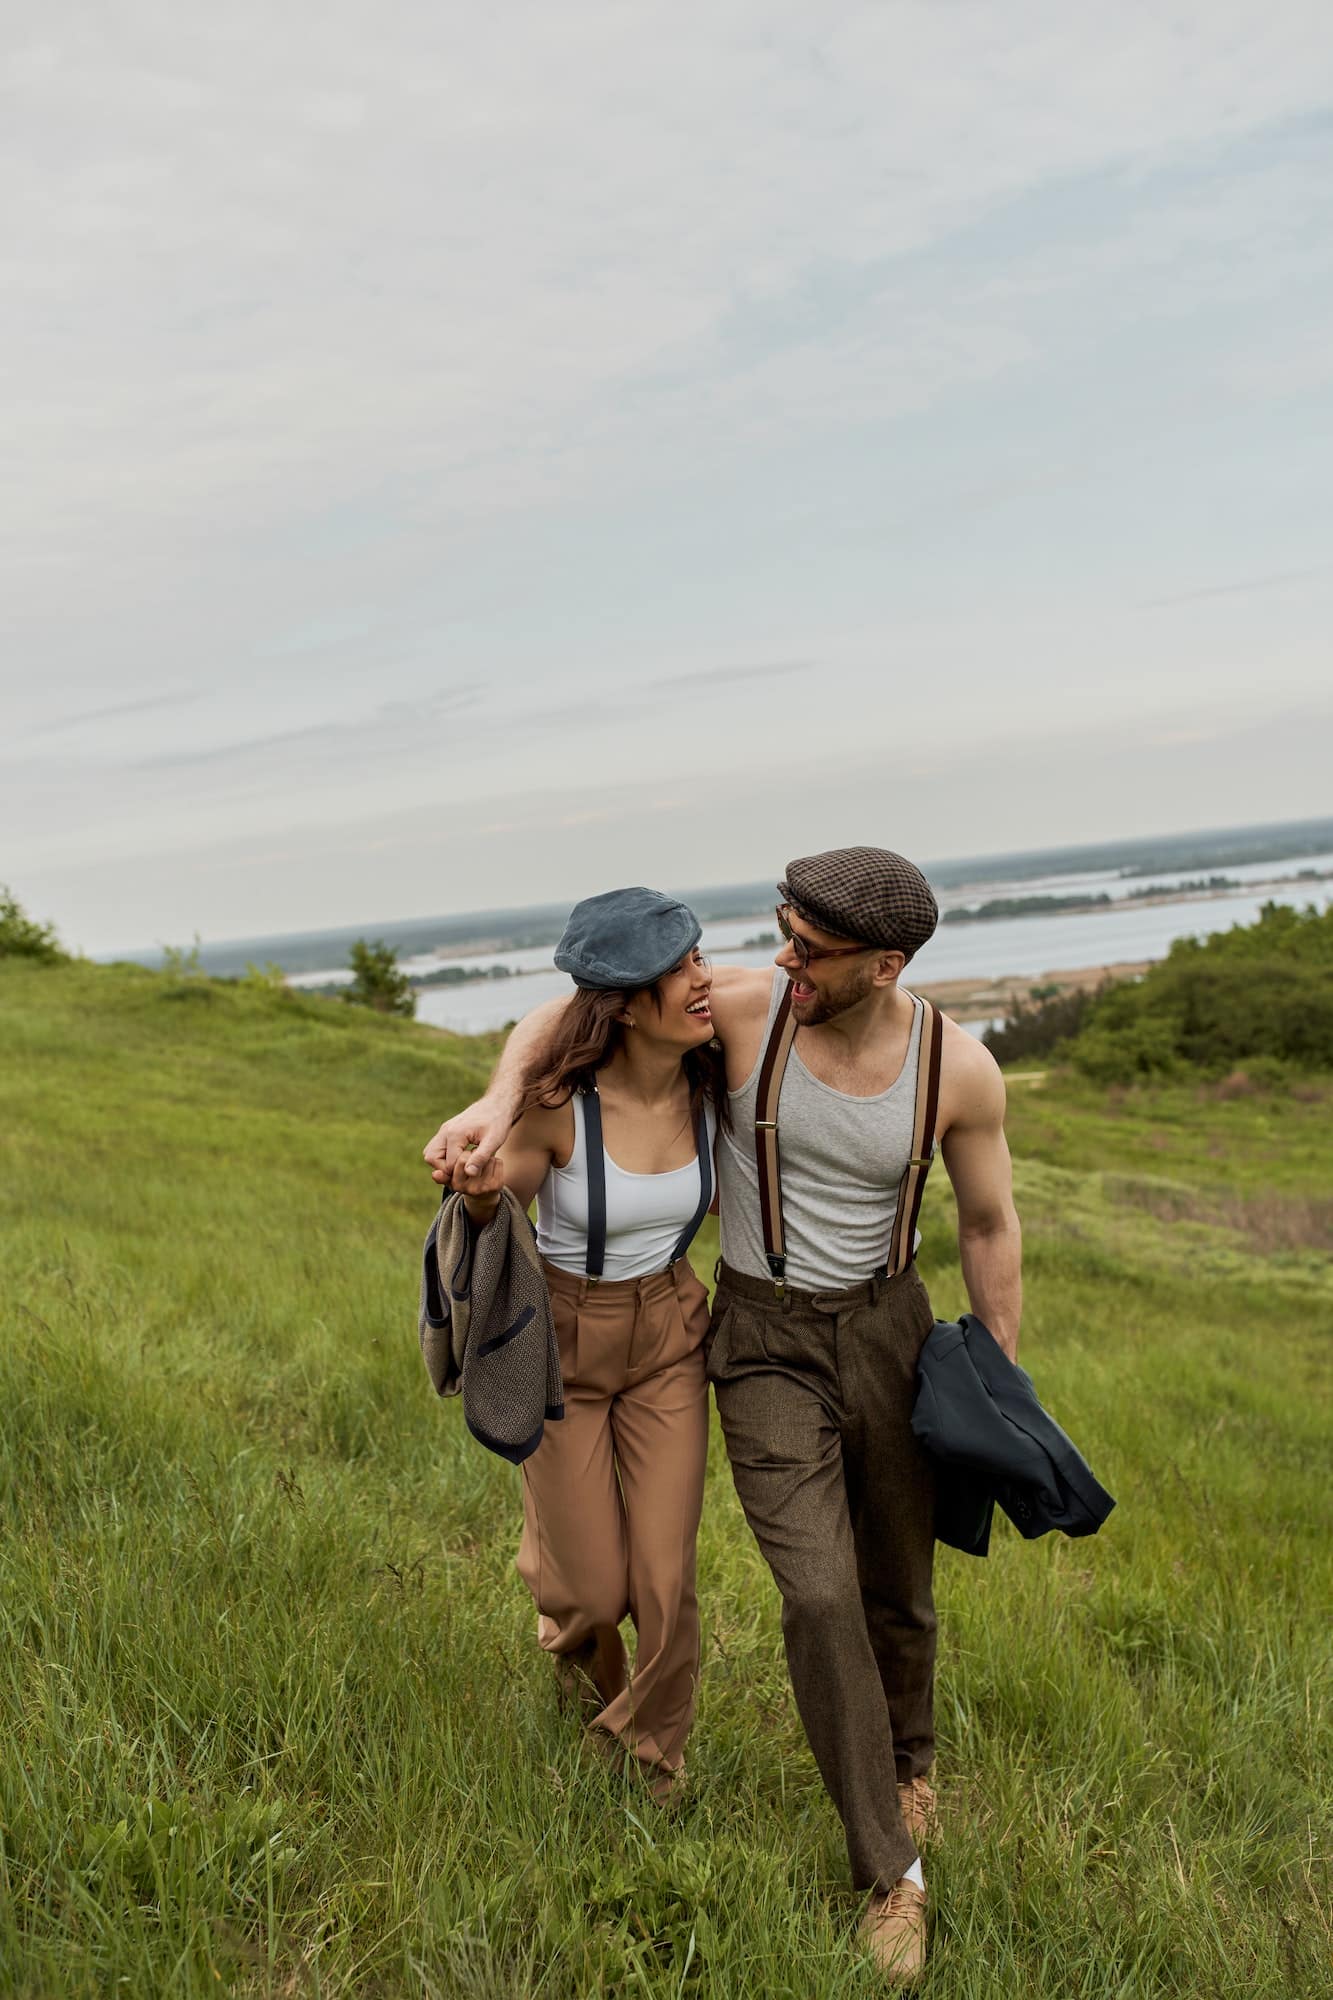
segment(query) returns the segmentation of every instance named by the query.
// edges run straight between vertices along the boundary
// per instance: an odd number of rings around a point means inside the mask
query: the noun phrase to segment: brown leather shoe
[[[673,1770],[660,1765],[642,1767],[649,1791],[656,1804],[668,1812],[679,1810],[686,1801],[688,1782],[684,1764]]]
[[[919,1849],[938,1835],[938,1816],[935,1790],[926,1777],[918,1776],[897,1785],[898,1797],[902,1816],[907,1828]]]
[[[585,1743],[589,1751],[620,1776],[641,1780],[655,1803],[666,1811],[679,1808],[687,1794],[687,1776],[684,1764],[673,1770],[659,1763],[640,1760],[626,1747],[620,1738],[602,1728],[592,1727],[585,1731]]]
[[[558,1705],[561,1712],[575,1714],[580,1721],[587,1723],[602,1711],[605,1704],[592,1673],[596,1662],[596,1644],[593,1639],[571,1652],[553,1655]]]
[[[860,1931],[879,1970],[895,1983],[906,1984],[917,1978],[924,1969],[927,1940],[927,1892],[903,1877],[888,1894],[874,1894],[860,1922]]]

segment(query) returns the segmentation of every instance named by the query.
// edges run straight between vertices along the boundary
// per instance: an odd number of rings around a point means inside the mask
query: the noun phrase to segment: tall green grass
[[[851,1996],[879,1990],[857,1950],[840,1828],[812,1765],[787,1687],[774,1591],[746,1530],[715,1442],[701,1551],[706,1663],[686,1800],[669,1816],[585,1753],[533,1641],[533,1609],[514,1572],[518,1479],[463,1435],[458,1407],[435,1402],[415,1348],[416,1255],[435,1197],[417,1157],[424,1134],[487,1073],[492,1047],[266,990],[116,968],[0,966],[4,1341],[0,1356],[0,1991],[6,1995]],[[1095,1541],[1022,1543],[1004,1527],[986,1564],[941,1553],[940,1840],[926,1858],[935,1928],[926,1994],[1088,2000],[1145,1994],[1318,1996],[1330,1982],[1330,1360],[1329,1093],[1110,1092],[1055,1079],[1014,1093],[1011,1125],[1029,1253],[1024,1361],[1121,1504]],[[941,1313],[963,1306],[944,1184],[929,1194],[924,1270]]]

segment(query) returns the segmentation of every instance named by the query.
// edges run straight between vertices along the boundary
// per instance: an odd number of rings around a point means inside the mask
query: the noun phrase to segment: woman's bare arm
[[[568,1147],[567,1139],[562,1149],[565,1125],[573,1121],[567,1105],[554,1110],[536,1106],[515,1123],[500,1147],[475,1175],[469,1174],[470,1158],[460,1158],[453,1172],[452,1187],[463,1194],[470,1221],[482,1227],[495,1215],[502,1189],[507,1186],[523,1208],[527,1208],[545,1178],[553,1158]]]

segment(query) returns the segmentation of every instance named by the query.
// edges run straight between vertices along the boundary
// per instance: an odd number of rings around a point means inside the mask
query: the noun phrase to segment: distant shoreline
[[[1136,960],[983,979],[968,977],[924,983],[920,986],[908,985],[923,998],[933,1000],[946,1015],[961,1024],[1006,1016],[1016,1002],[1030,1000],[1033,988],[1055,989],[1061,993],[1094,989],[1107,981],[1122,981],[1140,978],[1155,961]]]
[[[1241,866],[1277,866],[1333,852],[1333,818],[1323,817],[1004,853],[922,864],[937,893],[954,902],[983,893],[991,884],[1033,884],[1094,873],[1141,881],[1163,873],[1199,874]],[[299,932],[274,932],[197,943],[201,969],[220,976],[244,974],[248,964],[279,963],[288,974],[319,973],[329,962],[344,963],[348,949],[359,938],[383,940],[404,959],[432,953],[457,959],[496,950],[513,951],[556,942],[570,904],[545,902],[523,906],[494,907],[408,919],[374,919]],[[692,905],[705,923],[748,919],[751,910],[772,910],[773,884],[770,880],[680,888],[663,883]],[[156,967],[165,962],[161,945],[150,949],[94,951],[98,961],[121,959]]]
[[[1333,870],[1288,874],[1212,888],[1194,888],[1177,893],[1165,888],[1162,893],[1074,903],[1060,912],[1041,909],[1035,900],[1030,912],[1016,906],[1003,920],[1036,922],[1059,915],[1106,916],[1132,909],[1143,910],[1179,904],[1219,903],[1307,883],[1312,887],[1333,879]],[[478,945],[438,947],[432,955],[442,969],[477,960],[473,978],[448,981],[450,985],[467,986],[486,983],[500,976],[498,970],[483,962],[485,954],[507,950],[503,940],[497,938]],[[763,912],[743,913],[730,921],[753,922],[759,929],[759,936],[733,944],[708,946],[708,956],[720,960],[763,945],[778,950],[779,938],[763,928],[772,920]],[[1070,982],[1075,976],[1067,972],[1003,976],[996,984]],[[420,972],[410,975],[415,988],[422,992],[443,982],[439,976]],[[967,927],[987,928],[992,920],[986,915],[967,918]],[[979,982],[965,979],[947,983],[970,989]],[[948,923],[951,931],[963,927],[956,916]],[[304,990],[332,990],[332,986],[308,987]]]

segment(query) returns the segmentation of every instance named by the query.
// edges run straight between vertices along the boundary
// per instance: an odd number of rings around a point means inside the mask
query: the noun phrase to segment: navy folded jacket
[[[985,1324],[969,1313],[956,1322],[937,1321],[919,1356],[918,1389],[911,1420],[913,1432],[937,1462],[936,1539],[980,1557],[988,1550],[994,1503],[998,1503],[1024,1537],[1033,1539],[1055,1528],[1073,1537],[1095,1533],[1115,1505],[1066,1434],[1041,1406],[1029,1375],[1006,1356]]]

